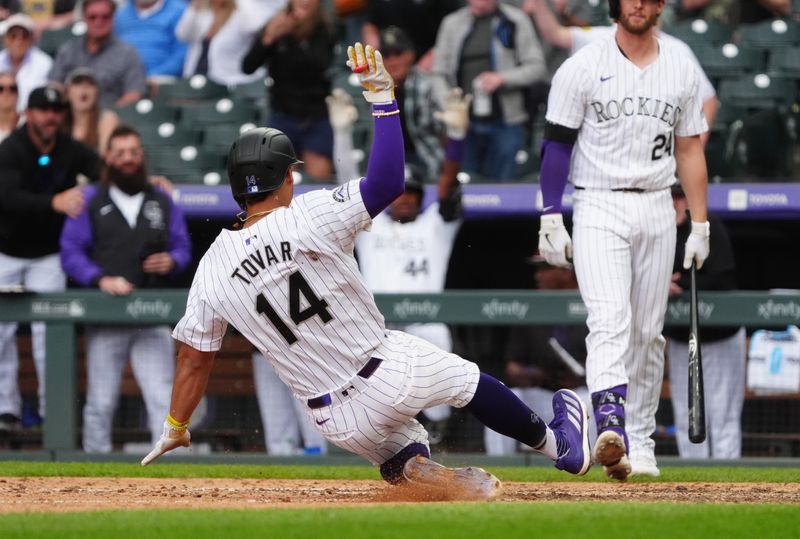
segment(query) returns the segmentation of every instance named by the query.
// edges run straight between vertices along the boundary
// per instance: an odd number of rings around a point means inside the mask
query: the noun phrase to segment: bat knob
[[[364,65],[358,65],[354,67],[352,71],[355,73],[361,73],[367,70],[368,69],[368,65],[366,64],[362,64]]]

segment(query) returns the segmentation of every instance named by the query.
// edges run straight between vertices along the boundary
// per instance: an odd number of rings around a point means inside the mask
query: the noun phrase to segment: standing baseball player
[[[244,133],[232,144],[227,167],[233,195],[244,211],[241,230],[222,231],[200,262],[190,293],[185,314],[172,335],[181,342],[171,405],[160,441],[141,463],[145,466],[165,452],[190,443],[188,424],[206,386],[214,358],[230,322],[269,360],[328,441],[379,465],[382,477],[390,483],[448,484],[477,499],[496,497],[501,486],[495,477],[478,468],[449,469],[430,461],[427,432],[414,418],[422,409],[443,403],[466,408],[489,427],[517,439],[554,459],[557,468],[583,475],[590,466],[585,407],[571,390],[561,390],[553,397],[554,421],[548,426],[500,382],[480,372],[477,365],[411,335],[385,329],[384,320],[358,270],[353,251],[355,237],[404,190],[403,144],[392,80],[384,68],[380,53],[358,43],[348,49],[348,66],[357,74],[373,112],[375,134],[366,176],[330,190],[315,190],[293,199],[293,166],[299,163],[290,140],[280,131],[261,127]]]
[[[631,472],[659,476],[652,438],[663,375],[665,341],[662,335],[676,241],[675,217],[670,190],[678,175],[687,197],[692,219],[691,231],[685,245],[684,268],[694,260],[700,268],[709,253],[709,225],[707,221],[707,174],[700,134],[707,129],[699,101],[697,71],[681,51],[653,34],[664,0],[610,0],[610,15],[619,23],[614,35],[587,45],[563,63],[554,76],[548,102],[541,179],[544,206],[539,235],[539,250],[550,264],[566,265],[573,254],[573,244],[562,220],[561,200],[568,177],[575,187],[573,224],[575,268],[581,294],[588,311],[587,383],[591,393],[599,435],[594,446],[594,460],[603,465],[607,475],[623,481]]]

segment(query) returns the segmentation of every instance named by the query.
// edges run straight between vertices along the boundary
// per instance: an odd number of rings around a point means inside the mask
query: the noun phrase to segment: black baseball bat
[[[706,438],[706,431],[704,397],[704,389],[702,367],[701,345],[699,336],[698,309],[698,300],[696,282],[696,263],[693,259],[691,267],[690,283],[690,327],[688,349],[688,382],[689,386],[688,399],[689,438],[692,443],[703,443]]]

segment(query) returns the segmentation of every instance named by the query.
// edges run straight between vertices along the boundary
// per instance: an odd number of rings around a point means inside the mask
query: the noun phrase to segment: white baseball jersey
[[[693,63],[697,69],[700,82],[699,92],[701,102],[705,103],[707,100],[716,96],[715,88],[704,71],[699,61],[693,51],[686,43],[679,39],[662,31],[657,30],[657,36],[664,41],[673,45],[683,51]],[[571,55],[572,54],[595,40],[607,37],[615,34],[618,25],[614,24],[609,26],[575,27],[570,27],[570,31],[572,39]]]
[[[427,207],[414,221],[406,223],[395,222],[385,211],[374,218],[372,230],[357,237],[356,246],[362,273],[370,289],[376,293],[437,293],[443,290],[450,255],[461,221],[446,222],[440,215],[438,202]]]
[[[635,188],[654,190],[666,188],[675,182],[674,137],[698,135],[707,130],[698,91],[699,85],[698,74],[682,50],[660,38],[658,58],[643,69],[635,66],[621,51],[612,35],[587,45],[563,63],[554,76],[548,101],[547,121],[580,131],[572,155],[570,180],[577,187],[604,189]]]
[[[288,385],[296,397],[309,398],[344,386],[366,362],[385,336],[384,320],[360,274],[353,253],[355,233],[370,227],[371,219],[362,202],[359,181],[354,180],[333,190],[315,190],[295,198],[289,207],[280,208],[249,227],[236,231],[223,230],[201,260],[191,287],[185,314],[172,333],[175,338],[201,351],[215,351],[219,349],[229,321],[271,362],[282,381]]]

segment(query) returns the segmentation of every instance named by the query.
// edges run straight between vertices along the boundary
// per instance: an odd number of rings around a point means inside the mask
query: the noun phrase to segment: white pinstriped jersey
[[[401,223],[395,221],[385,212],[375,217],[372,230],[357,237],[356,246],[362,273],[369,287],[376,293],[437,293],[443,291],[448,264],[454,241],[460,225],[460,220],[445,222],[439,212],[439,203],[432,203],[413,222]]]
[[[700,98],[703,103],[712,98],[716,95],[715,88],[705,73],[699,61],[693,51],[686,43],[679,39],[662,31],[656,30],[656,36],[682,50],[697,68],[700,82],[699,92]],[[595,40],[605,38],[612,35],[616,32],[617,24],[606,26],[578,27],[570,27],[570,31],[572,39],[571,55],[572,54]]]
[[[361,276],[353,254],[356,233],[370,228],[372,221],[362,202],[359,180],[354,180],[333,190],[315,190],[295,198],[289,207],[278,209],[247,228],[237,231],[223,230],[201,260],[189,293],[186,312],[172,333],[175,338],[201,351],[219,350],[229,322],[270,360],[279,376],[299,398],[308,398],[332,391],[350,381],[385,337],[384,320]]]
[[[675,183],[674,137],[698,135],[707,129],[698,92],[699,82],[697,73],[684,53],[672,44],[660,39],[658,57],[643,70],[630,62],[618,48],[615,38],[611,36],[591,43],[564,62],[554,75],[548,100],[547,121],[574,129],[580,129],[572,155],[570,179],[575,186],[600,189],[639,188],[650,190],[665,188]]]

